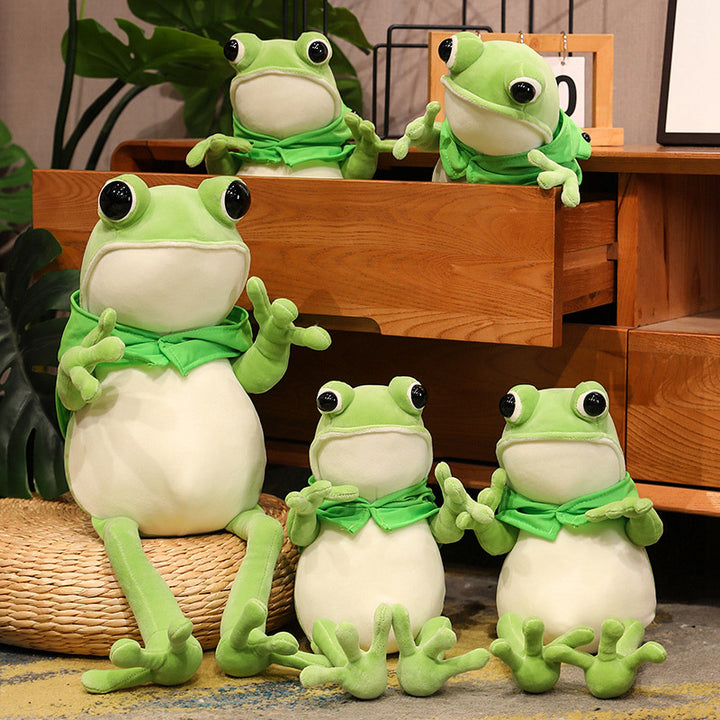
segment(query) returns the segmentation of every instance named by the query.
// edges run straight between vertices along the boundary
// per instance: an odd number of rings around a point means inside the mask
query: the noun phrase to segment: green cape
[[[426,478],[416,484],[381,497],[371,503],[361,497],[348,502],[325,501],[317,510],[317,514],[320,519],[339,525],[349,532],[354,533],[361,529],[372,517],[383,530],[390,531],[406,526],[435,515],[439,510],[436,505],[433,492],[427,486]],[[316,478],[310,477],[309,484],[313,483]]]
[[[526,152],[511,155],[493,156],[480,153],[459,141],[454,135],[446,119],[441,125],[439,151],[443,167],[449,178],[454,181],[465,178],[471,183],[512,184],[535,184],[541,170],[528,161]],[[538,149],[551,160],[574,171],[580,183],[582,179],[582,173],[576,158],[586,159],[590,157],[591,149],[589,142],[582,136],[582,131],[564,112],[560,111],[560,118],[552,140]]]
[[[630,496],[639,496],[636,487],[628,472],[625,477],[617,483],[605,489],[576,498],[561,505],[534,501],[518,493],[506,486],[496,514],[498,520],[548,540],[554,540],[563,525],[578,527],[589,522],[584,516],[587,511]]]

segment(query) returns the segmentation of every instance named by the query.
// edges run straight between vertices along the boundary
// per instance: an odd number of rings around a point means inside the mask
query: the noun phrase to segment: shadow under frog
[[[329,382],[318,392],[317,403],[321,416],[310,450],[311,479],[306,489],[289,494],[288,536],[302,548],[295,583],[295,603],[298,621],[318,652],[315,656],[296,657],[302,684],[309,686],[333,681],[358,698],[378,697],[387,684],[386,653],[399,650],[397,678],[405,693],[422,696],[436,692],[450,676],[484,666],[489,654],[482,648],[448,660],[443,655],[457,642],[448,619],[441,616],[445,592],[444,569],[437,542],[456,542],[462,535],[455,524],[455,516],[463,505],[465,494],[445,463],[435,470],[446,499],[439,510],[426,483],[433,459],[432,440],[420,417],[428,396],[423,386],[411,377],[395,377],[389,384],[352,387],[340,381]]]
[[[468,499],[467,509],[458,515],[457,526],[473,529],[481,546],[492,555],[508,553],[499,576],[497,592],[498,637],[489,649],[509,665],[518,684],[525,690],[538,693],[552,688],[559,676],[561,661],[582,666],[590,692],[599,697],[615,697],[631,688],[638,666],[646,661],[661,662],[666,658],[662,646],[652,642],[641,645],[645,627],[653,620],[656,602],[654,582],[645,547],[659,540],[663,526],[649,499],[641,499],[628,472],[609,409],[608,395],[600,383],[589,381],[572,388],[537,389],[530,385],[514,386],[499,404],[507,423],[496,450],[500,468],[493,473],[491,487],[481,492],[476,503]]]
[[[473,183],[514,184],[536,184],[545,189],[560,186],[562,204],[572,207],[580,203],[579,185],[583,176],[576,158],[587,159],[591,152],[589,137],[560,109],[557,85],[549,64],[526,44],[506,41],[482,41],[475,33],[461,32],[442,42],[437,51],[450,72],[440,79],[445,88],[444,103],[446,117],[442,123],[434,121],[440,110],[440,102],[434,101],[428,104],[424,116],[411,122],[392,150],[396,158],[403,159],[412,145],[426,151],[439,151],[440,157],[433,174],[433,181],[465,181]]]
[[[376,171],[378,152],[392,150],[393,141],[383,141],[376,135],[374,125],[355,114],[344,105],[329,65],[333,50],[328,39],[318,32],[305,32],[296,40],[280,39],[262,40],[252,33],[236,33],[224,45],[224,54],[236,73],[230,85],[230,100],[233,110],[233,136],[215,134],[197,143],[187,156],[187,164],[194,167],[204,161],[209,173],[340,178],[371,178]]]
[[[238,178],[216,177],[204,180],[197,189],[169,185],[149,188],[139,177],[126,174],[108,182],[99,193],[98,211],[100,218],[89,239],[81,268],[80,289],[72,300],[72,313],[61,343],[57,393],[59,418],[66,431],[66,467],[71,493],[91,517],[138,623],[145,647],[130,639],[117,640],[109,655],[118,670],[89,670],[81,679],[87,691],[101,693],[148,682],[170,685],[186,682],[199,667],[203,651],[167,585],[144,555],[140,535],[171,536],[204,533],[225,529],[247,540],[246,554],[224,610],[216,656],[221,667],[232,676],[251,675],[268,666],[272,653],[294,653],[298,643],[285,632],[268,638],[264,632],[272,574],[282,541],[282,526],[258,507],[266,460],[262,427],[247,393],[266,391],[283,377],[293,344],[320,350],[331,344],[328,334],[320,327],[300,328],[293,324],[298,309],[287,299],[270,302],[261,280],[247,279],[247,290],[259,329],[254,341],[247,311],[233,306],[246,284],[251,255],[234,225],[250,207],[249,190]]]

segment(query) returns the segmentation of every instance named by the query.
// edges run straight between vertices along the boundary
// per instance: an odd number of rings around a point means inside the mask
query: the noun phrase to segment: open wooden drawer
[[[303,314],[345,318],[339,326],[397,336],[545,346],[561,345],[563,314],[612,302],[615,296],[616,221],[614,201],[587,202],[572,210],[562,207],[557,191],[544,191],[534,187],[442,184],[395,181],[366,181],[249,177],[253,207],[238,226],[252,253],[251,272],[265,280],[271,297],[288,296],[296,302]],[[96,199],[102,184],[119,173],[80,171],[35,170],[33,180],[34,225],[52,230],[65,249],[61,265],[79,267],[88,234],[97,220]],[[165,183],[196,186],[206,175],[140,173],[150,186]]]

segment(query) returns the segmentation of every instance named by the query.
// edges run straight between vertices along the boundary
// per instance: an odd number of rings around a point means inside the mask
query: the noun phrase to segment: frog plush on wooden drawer
[[[387,684],[386,652],[400,650],[397,673],[401,687],[410,694],[422,696],[437,691],[451,675],[484,666],[489,654],[482,648],[448,660],[443,656],[456,642],[448,619],[441,616],[445,593],[444,569],[437,542],[454,542],[462,536],[456,525],[457,514],[465,508],[465,492],[444,463],[435,470],[445,498],[439,510],[426,483],[433,459],[431,438],[420,417],[428,397],[423,386],[411,377],[395,377],[388,386],[374,385],[351,386],[337,380],[322,386],[316,398],[321,417],[310,450],[311,479],[307,488],[289,495],[288,536],[302,548],[295,584],[295,606],[301,626],[320,652],[316,658],[308,658],[300,680],[307,685],[336,682],[356,697],[377,697]]]
[[[182,614],[169,588],[144,555],[140,535],[169,536],[206,533],[225,529],[247,540],[246,554],[224,610],[216,656],[223,670],[237,677],[256,673],[268,665],[273,653],[295,653],[298,644],[287,632],[266,638],[264,629],[273,570],[282,542],[282,526],[258,507],[266,460],[263,431],[248,392],[263,392],[283,378],[292,344],[321,349],[328,347],[331,339],[321,327],[296,328],[297,308],[287,299],[270,302],[260,278],[247,279],[247,289],[259,328],[254,342],[247,311],[233,306],[246,284],[251,253],[234,226],[250,207],[248,186],[234,176],[205,179],[197,189],[170,185],[149,188],[140,177],[125,174],[106,183],[98,197],[99,220],[90,237],[82,263],[79,292],[72,298],[72,312],[61,342],[57,387],[58,413],[66,435],[66,470],[73,497],[91,516],[138,623],[145,647],[130,639],[118,640],[109,655],[118,670],[89,670],[82,679],[89,692],[106,692],[151,681],[170,686],[190,679],[200,664],[202,649],[192,634],[192,623]]]
[[[660,645],[652,642],[641,645],[645,628],[654,618],[656,602],[653,576],[644,547],[658,541],[663,526],[649,499],[641,499],[625,467],[625,461],[610,413],[607,391],[598,383],[590,380],[572,388],[537,389],[531,385],[516,385],[501,399],[500,410],[507,423],[496,448],[500,468],[493,474],[491,487],[480,492],[477,503],[468,500],[467,511],[457,516],[458,527],[472,528],[481,546],[492,555],[508,553],[499,576],[497,595],[499,639],[489,649],[509,665],[518,684],[527,691],[540,692],[551,688],[557,681],[562,660],[583,667],[590,692],[599,697],[614,697],[631,688],[637,668],[645,661],[662,662],[666,654]],[[599,650],[596,657],[585,651]]]

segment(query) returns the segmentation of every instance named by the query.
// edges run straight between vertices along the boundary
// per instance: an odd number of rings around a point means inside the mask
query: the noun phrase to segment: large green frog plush
[[[376,170],[378,153],[392,150],[393,141],[382,141],[376,134],[373,124],[350,111],[343,103],[329,64],[332,54],[331,43],[319,32],[305,32],[295,41],[282,39],[262,40],[252,33],[237,33],[224,45],[224,54],[237,74],[229,87],[234,119],[234,137],[216,134],[199,142],[188,154],[187,163],[193,168],[204,160],[209,173],[252,175],[288,175],[304,177],[371,178]]]
[[[295,582],[295,605],[300,624],[326,661],[310,661],[299,677],[305,686],[334,681],[357,697],[377,697],[387,684],[386,651],[400,651],[397,673],[401,687],[412,695],[430,695],[454,674],[483,666],[489,655],[482,648],[449,660],[443,656],[457,641],[447,618],[441,617],[445,592],[444,569],[437,542],[454,542],[462,536],[454,521],[464,506],[464,491],[444,463],[435,471],[446,498],[439,510],[426,483],[433,459],[432,440],[420,417],[428,397],[423,386],[411,377],[395,377],[388,386],[368,385],[353,387],[336,380],[323,385],[316,398],[321,417],[310,450],[311,480],[305,489],[289,494],[288,536],[302,548]]]
[[[583,175],[576,159],[587,159],[591,152],[589,139],[560,108],[558,89],[550,67],[541,56],[525,44],[505,41],[483,41],[474,33],[462,32],[442,42],[438,51],[450,73],[440,78],[445,88],[445,119],[442,123],[434,122],[441,105],[437,102],[429,103],[424,116],[411,122],[394,146],[393,153],[399,159],[405,157],[411,145],[426,151],[439,151],[440,157],[433,174],[434,181],[465,181],[473,183],[536,184],[545,189],[560,186],[562,202],[567,206],[576,206],[580,201],[579,186]]]
[[[89,692],[104,692],[148,682],[171,685],[187,681],[199,666],[203,651],[167,585],[144,555],[140,536],[174,536],[227,530],[247,540],[247,552],[225,607],[216,657],[222,669],[238,677],[258,672],[270,662],[272,653],[294,653],[298,643],[285,632],[268,638],[263,631],[273,570],[282,542],[283,528],[257,506],[266,460],[262,427],[247,393],[264,392],[280,380],[286,370],[291,344],[324,350],[331,340],[321,327],[296,328],[297,309],[288,299],[270,301],[258,277],[247,280],[247,289],[259,329],[254,341],[247,311],[233,305],[246,284],[251,253],[235,228],[251,202],[246,184],[234,177],[211,177],[194,189],[170,185],[149,188],[139,177],[125,174],[106,183],[98,196],[99,221],[89,239],[82,263],[79,292],[72,298],[72,313],[61,343],[57,393],[59,417],[66,432],[66,470],[71,491],[79,505],[90,514],[139,626],[145,647],[128,638],[115,643],[109,656],[118,670],[90,670],[82,678]]]
[[[584,668],[589,689],[599,698],[620,695],[632,686],[638,666],[646,661],[662,662],[666,652],[656,643],[641,644],[645,628],[654,618],[656,602],[653,576],[644,547],[659,540],[662,524],[649,499],[641,498],[628,472],[609,409],[608,394],[599,382],[586,381],[573,388],[536,389],[533,385],[516,385],[502,399],[499,407],[507,423],[497,446],[498,467],[489,487],[457,517],[457,526],[473,529],[481,546],[492,555],[508,553],[499,576],[497,593],[498,637],[490,651],[508,663],[519,685],[532,693],[547,690],[557,682],[562,660]]]

